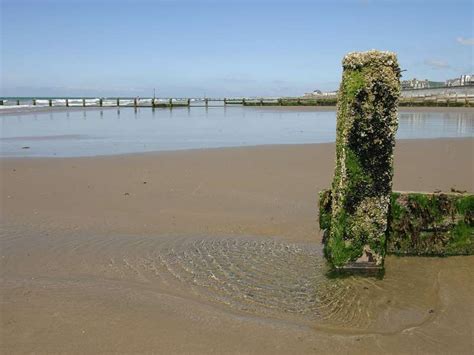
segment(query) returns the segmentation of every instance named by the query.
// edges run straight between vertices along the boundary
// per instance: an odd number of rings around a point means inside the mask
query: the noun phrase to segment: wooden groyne
[[[336,106],[338,98],[334,95],[332,96],[296,97],[274,98],[199,98],[130,98],[126,97],[114,98],[10,98],[6,97],[0,98],[0,106],[29,106],[52,107],[135,107],[164,108],[187,107],[200,107],[243,106]],[[399,105],[405,107],[474,107],[474,95],[469,94],[461,95],[434,95],[400,97]]]
[[[21,106],[21,105],[49,107],[149,107],[154,108],[165,107],[169,108],[178,107],[204,107],[233,105],[250,106],[335,106],[337,101],[335,97],[329,98],[0,98],[0,106]]]
[[[462,95],[449,95],[445,96],[432,96],[410,97],[404,97],[400,98],[399,105],[406,107],[474,107],[474,96]]]

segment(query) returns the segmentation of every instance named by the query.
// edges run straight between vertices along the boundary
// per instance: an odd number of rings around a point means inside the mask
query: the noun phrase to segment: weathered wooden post
[[[32,99],[32,102],[33,106],[36,106],[36,99]]]
[[[187,101],[187,105],[189,108],[191,100],[191,99],[188,98]]]
[[[82,102],[82,106],[85,107],[86,105],[86,101],[83,97]]]
[[[336,165],[331,192],[331,218],[326,230],[325,243],[325,254],[330,262],[337,268],[359,269],[358,268],[382,267],[385,253],[388,218],[393,171],[393,150],[395,143],[395,134],[398,126],[397,115],[397,107],[400,94],[400,70],[395,53],[372,51],[348,54],[343,60],[343,76],[338,95],[336,150]]]
[[[52,104],[52,99],[49,99],[48,102],[48,103],[51,108]]]
[[[119,107],[120,107],[120,100],[118,97],[116,100],[116,106]]]
[[[171,97],[169,100],[169,107],[172,108],[173,106],[173,100]]]
[[[65,103],[67,108],[68,106],[69,108],[69,100],[66,98]]]
[[[102,107],[103,107],[103,100],[101,97],[99,100],[99,106]]]
[[[137,108],[137,98],[134,98],[133,103],[135,108],[136,106]]]

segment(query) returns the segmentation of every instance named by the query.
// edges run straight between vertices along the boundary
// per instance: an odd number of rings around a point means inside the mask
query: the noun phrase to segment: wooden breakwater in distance
[[[140,107],[160,108],[191,107],[243,106],[337,106],[337,96],[315,96],[313,97],[295,97],[273,98],[124,98],[126,97],[118,98],[0,98],[0,106],[30,106],[53,107]],[[453,95],[449,95],[400,97],[399,102],[399,106],[404,107],[474,107],[474,95],[467,94],[463,95]]]
[[[399,106],[408,107],[474,107],[474,96],[466,95],[445,95],[441,96],[434,96],[412,97],[404,97],[400,98]]]
[[[44,98],[20,99],[0,98],[0,105],[14,106],[25,105],[55,107],[147,107],[156,108],[191,107],[230,106],[234,105],[249,106],[335,106],[337,102],[336,97],[323,98],[154,98],[56,98]]]
[[[186,107],[191,106],[191,101],[195,101],[197,99],[183,98],[168,98],[164,99],[150,98],[13,98],[0,98],[0,106],[28,106],[51,107],[149,107],[153,108],[158,107]],[[210,99],[201,100],[207,105]]]

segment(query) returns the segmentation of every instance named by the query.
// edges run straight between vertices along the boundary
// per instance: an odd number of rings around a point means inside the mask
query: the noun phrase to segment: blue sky
[[[298,95],[315,89],[330,90],[337,89],[341,74],[341,60],[346,52],[376,49],[395,51],[407,77],[426,78],[443,81],[448,78],[474,72],[473,56],[474,44],[473,34],[474,2],[453,0],[409,1],[358,0],[350,1],[301,1],[229,0],[209,1],[71,0],[1,0],[1,96],[99,95],[104,96],[151,96],[155,86],[158,96],[265,96]]]

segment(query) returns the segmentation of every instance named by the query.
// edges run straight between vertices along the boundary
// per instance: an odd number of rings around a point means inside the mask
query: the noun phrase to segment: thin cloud
[[[470,46],[474,45],[474,38],[469,38],[459,37],[455,40],[462,45]]]
[[[440,60],[430,59],[426,59],[424,62],[424,64],[432,68],[437,69],[443,69],[450,68],[450,66],[447,62]]]
[[[258,82],[256,80],[242,75],[238,77],[234,76],[218,77],[217,80],[221,82],[231,83],[236,84],[245,84],[254,83]]]

